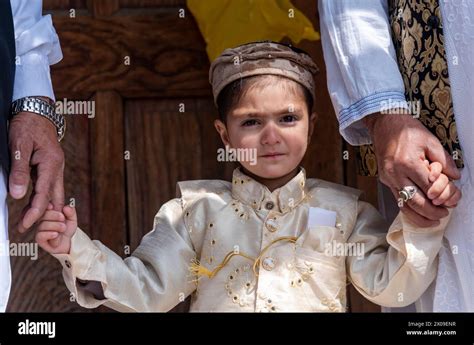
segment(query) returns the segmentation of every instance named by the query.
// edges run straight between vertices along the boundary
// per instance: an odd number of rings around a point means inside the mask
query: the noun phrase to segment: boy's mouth
[[[283,153],[271,152],[273,153],[268,153],[264,155],[259,156],[262,158],[273,159],[274,159],[284,156],[284,154]]]

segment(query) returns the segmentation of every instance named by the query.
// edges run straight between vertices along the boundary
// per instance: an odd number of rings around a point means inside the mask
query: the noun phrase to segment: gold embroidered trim
[[[290,236],[283,236],[285,237],[280,237],[274,240],[264,247],[258,256],[254,258],[244,253],[232,251],[227,254],[224,258],[221,263],[216,266],[212,271],[207,268],[201,264],[199,260],[193,259],[189,268],[190,272],[198,277],[202,276],[206,276],[211,279],[223,268],[227,265],[230,260],[235,256],[241,256],[252,261],[253,261],[253,270],[255,275],[258,276],[257,267],[259,266],[262,257],[268,249],[276,243],[283,241],[287,241],[295,243],[298,237]]]

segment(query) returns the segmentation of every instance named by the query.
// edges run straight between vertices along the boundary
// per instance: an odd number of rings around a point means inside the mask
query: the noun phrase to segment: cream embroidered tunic
[[[375,303],[386,306],[405,306],[416,300],[432,282],[437,272],[437,257],[448,216],[437,227],[420,229],[412,226],[401,213],[389,228],[376,210],[370,204],[358,200],[360,192],[351,188],[315,179],[306,179],[304,169],[284,186],[272,192],[236,168],[232,182],[216,180],[197,180],[177,183],[182,196],[164,204],[155,217],[153,230],[145,236],[131,256],[123,259],[98,241],[92,241],[79,227],[72,239],[70,254],[53,255],[62,263],[65,283],[82,307],[93,308],[103,304],[118,311],[168,311],[192,294],[191,311],[261,312],[266,311],[346,311],[346,283],[351,282],[362,295]],[[335,226],[312,225],[308,227],[308,216],[312,207],[337,212]],[[76,279],[101,282],[106,300],[98,300],[77,283]],[[200,263],[200,271],[209,272],[221,267],[214,276],[197,275],[190,270],[196,260]]]

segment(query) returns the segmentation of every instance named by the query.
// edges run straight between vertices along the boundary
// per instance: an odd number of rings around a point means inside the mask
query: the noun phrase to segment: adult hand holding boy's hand
[[[402,114],[385,114],[375,113],[364,118],[364,123],[367,127],[373,140],[378,163],[380,180],[391,189],[396,199],[398,199],[398,191],[405,186],[414,185],[418,187],[418,193],[401,209],[407,217],[420,227],[427,227],[439,224],[439,220],[448,215],[447,207],[453,207],[458,200],[459,192],[455,197],[445,200],[444,195],[434,202],[438,195],[437,193],[429,193],[432,182],[429,177],[429,171],[423,161],[437,162],[441,164],[443,174],[452,179],[460,179],[460,174],[452,158],[444,149],[439,140],[424,127],[421,122],[410,115]],[[451,184],[447,193],[453,194],[457,187]],[[442,204],[438,203],[439,200],[444,200]]]
[[[12,158],[9,179],[9,187],[10,195],[15,199],[23,199],[27,193],[29,182],[33,180],[33,187],[29,203],[23,210],[17,226],[19,232],[24,233],[38,221],[47,209],[48,203],[52,203],[55,210],[61,211],[64,205],[64,153],[58,141],[55,125],[48,119],[33,113],[25,112],[20,112],[11,119],[9,127],[9,146]],[[38,97],[48,101],[52,101],[43,97]]]
[[[427,195],[432,201],[434,205],[447,205],[448,208],[456,207],[458,203],[462,196],[461,192],[449,179],[446,175],[442,173],[442,165],[438,162],[434,162],[430,164],[426,160],[425,164],[429,166],[430,173],[429,178],[431,185],[428,190]]]
[[[69,206],[63,206],[63,212],[53,210],[53,205],[49,204],[47,209],[37,229],[36,242],[46,251],[51,254],[69,254],[71,245],[71,240],[77,228],[77,215],[75,209]]]

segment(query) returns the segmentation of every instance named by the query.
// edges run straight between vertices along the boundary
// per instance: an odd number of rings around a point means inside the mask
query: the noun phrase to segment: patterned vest
[[[443,146],[452,156],[458,168],[463,168],[462,154],[456,129],[445,50],[441,12],[438,0],[390,0],[390,6],[389,10],[393,41],[397,56],[399,68],[404,82],[406,100],[412,104],[418,103],[420,110],[419,119],[429,131],[437,137]],[[366,176],[376,176],[378,172],[374,150],[372,144],[356,147],[359,174]]]
[[[15,49],[14,30],[10,0],[0,0],[0,164],[9,171],[9,164],[10,166],[7,133],[7,122],[10,117],[10,110],[12,99],[14,79],[15,69],[15,58],[16,54]]]

